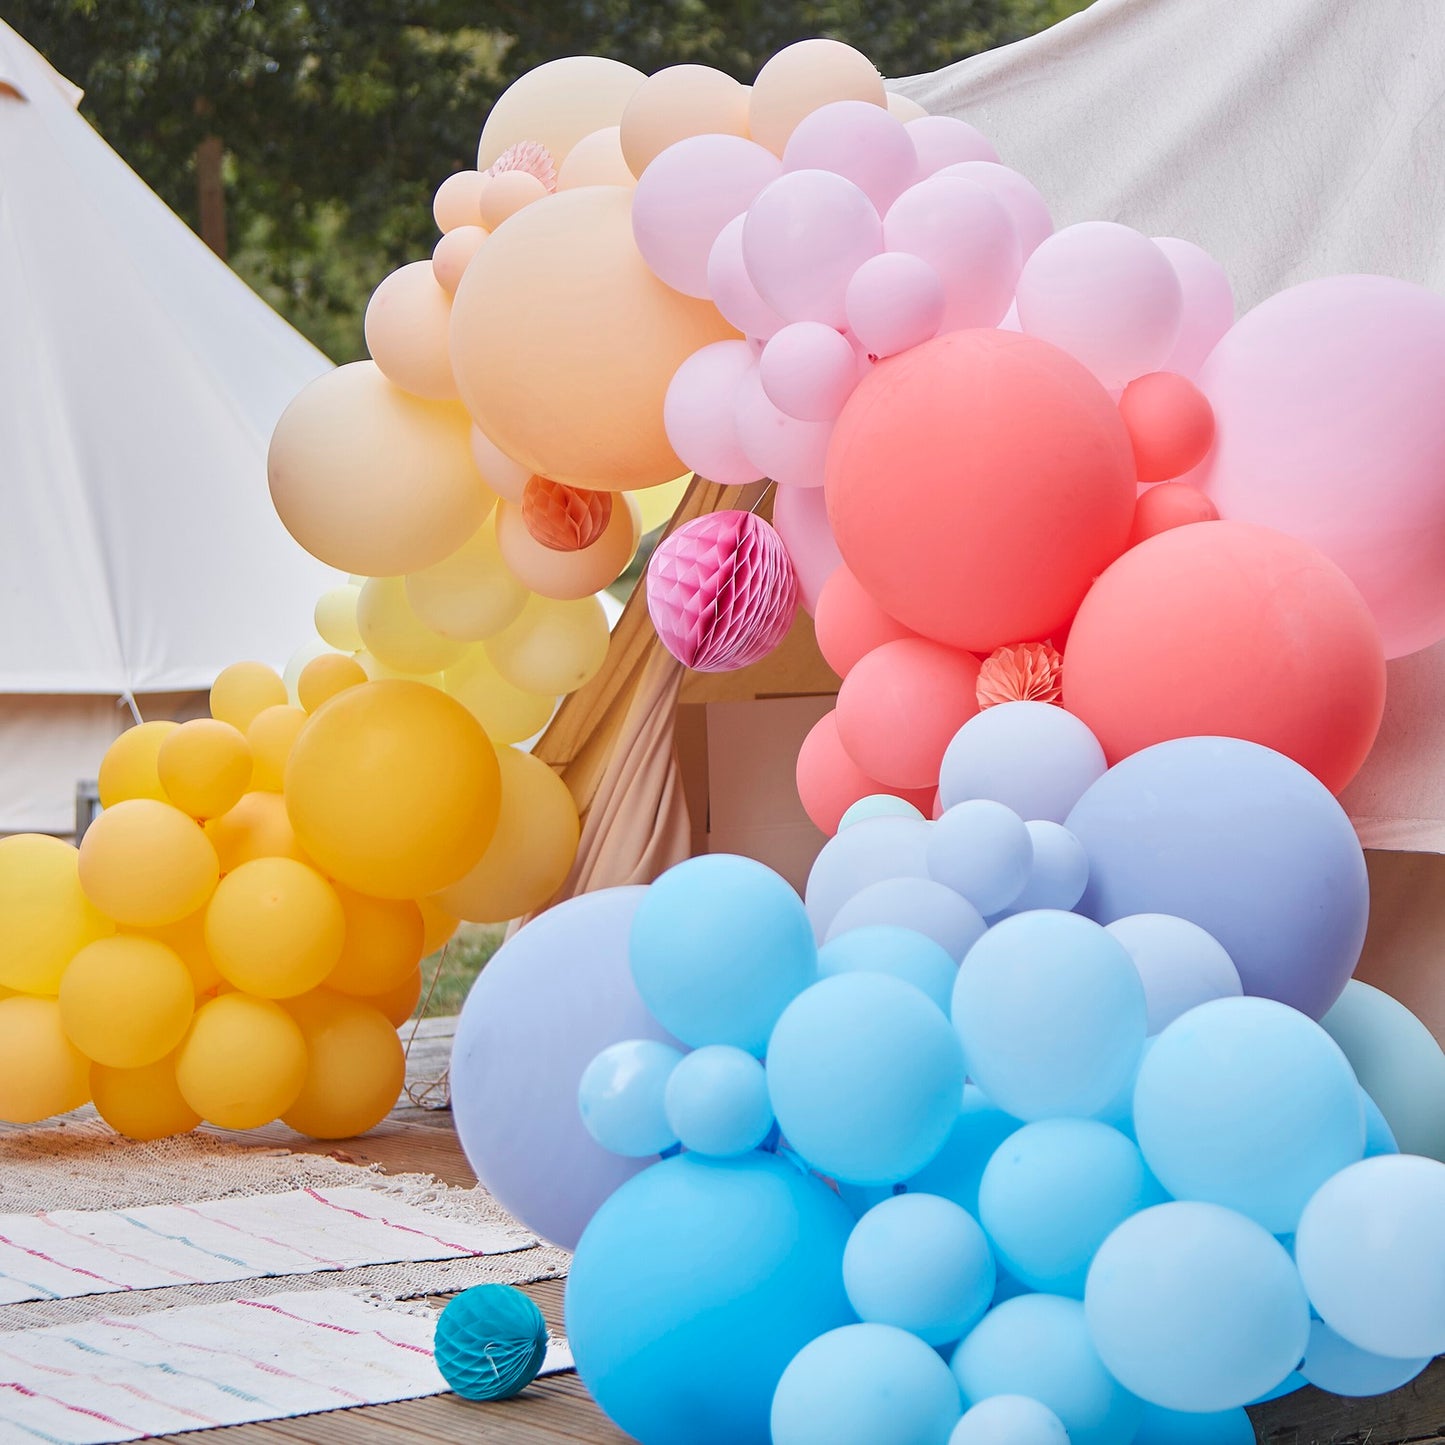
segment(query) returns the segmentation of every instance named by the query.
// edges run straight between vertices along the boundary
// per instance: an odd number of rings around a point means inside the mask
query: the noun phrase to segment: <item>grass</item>
[[[474,980],[501,945],[505,932],[504,925],[480,925],[463,923],[445,947],[422,961],[423,991],[414,1016],[428,1018],[458,1015]]]

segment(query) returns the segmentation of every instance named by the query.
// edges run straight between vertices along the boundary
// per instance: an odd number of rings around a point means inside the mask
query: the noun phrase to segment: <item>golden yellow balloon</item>
[[[448,337],[450,318],[450,297],[438,283],[430,260],[406,264],[383,279],[373,292],[365,312],[364,331],[367,348],[381,372],[398,387],[413,394],[437,400],[456,398],[456,388],[450,365]]]
[[[217,853],[198,823],[170,804],[140,799],[125,801],[103,811],[86,832],[77,856],[79,879],[87,897],[104,914],[122,924],[144,928],[170,923],[193,913],[205,903],[215,886],[220,872]]]
[[[508,148],[525,140],[542,144],[556,163],[561,163],[578,141],[599,129],[618,124],[630,99],[647,78],[642,72],[617,61],[595,56],[571,56],[552,61],[529,70],[502,93],[491,109],[479,141],[478,168],[485,172]]]
[[[233,725],[210,717],[186,722],[165,738],[157,756],[157,770],[167,800],[190,817],[204,819],[216,817],[234,807],[249,786],[252,773],[252,754],[244,734]]]
[[[108,748],[100,764],[97,782],[99,798],[103,808],[128,799],[143,798],[165,801],[166,795],[157,773],[157,758],[161,744],[179,727],[174,721],[154,721],[127,728]]]
[[[483,853],[495,830],[499,801],[499,774],[495,753],[483,730],[459,702],[417,682],[383,681],[348,689],[315,715],[294,747],[284,783],[287,808],[301,845],[329,876],[360,892],[380,898],[405,899],[436,892],[464,874]]]
[[[243,864],[225,877],[218,886],[206,911],[205,935],[208,953],[223,978],[244,992],[267,998],[290,998],[308,991],[325,979],[341,957],[346,928],[345,915],[334,888],[314,869],[289,858],[262,858]]]
[[[575,601],[560,601],[534,596],[516,622],[485,644],[487,654],[500,675],[520,690],[541,694],[563,695],[582,687],[598,673],[605,661],[610,637],[605,611],[595,596]]]
[[[434,897],[426,897],[416,900],[423,918],[424,930],[422,946],[423,957],[433,954],[447,943],[456,931],[460,920]]]
[[[223,1128],[242,1130],[256,1128],[281,1116],[299,1096],[308,1068],[307,1046],[299,1026],[279,1003],[242,992],[227,993],[201,1006],[176,1056],[175,1077],[180,1094],[188,1106],[202,1118]]]
[[[90,901],[81,887],[76,848],[58,839],[41,834],[18,834],[0,839],[0,986],[23,993],[56,995],[65,966],[83,946],[115,932],[115,924]]]
[[[0,1000],[0,1122],[31,1123],[80,1107],[89,1097],[89,1062],[66,1037],[57,999],[17,995]]]
[[[394,1028],[400,1029],[413,1016],[421,997],[423,982],[422,969],[416,968],[397,985],[383,993],[367,996],[364,1001],[384,1015]]]
[[[176,1083],[174,1054],[139,1068],[113,1068],[94,1063],[90,1071],[90,1090],[97,1112],[118,1134],[139,1141],[149,1141],[191,1131],[201,1122],[201,1117],[185,1102]]]
[[[297,682],[298,700],[307,713],[313,713],[338,692],[366,681],[366,674],[354,658],[337,653],[328,653],[312,659],[302,670]]]
[[[326,643],[344,653],[356,652],[363,646],[356,622],[356,613],[360,592],[360,584],[347,583],[330,589],[319,598],[314,608],[314,623],[317,633]]]
[[[673,481],[657,487],[649,488],[630,494],[639,509],[640,527],[644,536],[662,526],[671,519],[693,479],[693,473],[687,473]]]
[[[284,704],[288,701],[284,681],[274,669],[261,662],[247,661],[232,664],[219,672],[210,692],[210,710],[212,718],[228,723],[244,734],[257,714],[267,707]]]
[[[603,533],[591,546],[567,553],[549,548],[535,538],[524,523],[522,510],[506,502],[499,503],[496,523],[498,544],[506,565],[522,584],[541,596],[559,600],[585,599],[613,583],[634,557],[641,535],[639,510],[626,494],[618,498]]]
[[[483,647],[477,647],[444,674],[443,683],[446,692],[460,702],[477,719],[493,742],[502,745],[520,742],[540,732],[550,719],[556,703],[555,696],[523,692],[501,676]]]
[[[213,992],[222,981],[221,976],[210,957],[205,944],[205,924],[206,908],[202,909],[173,923],[141,931],[126,930],[139,937],[152,939],[164,945],[178,956],[190,975],[193,991],[198,997]]]
[[[747,138],[749,89],[719,70],[702,65],[686,64],[666,68],[651,75],[630,99],[620,121],[620,146],[633,175],[640,178],[644,170],[664,149],[684,139],[703,134],[726,134]]]
[[[254,768],[251,783],[252,789],[281,793],[285,767],[297,737],[308,720],[306,711],[299,707],[284,704],[266,708],[255,717],[247,731],[246,740],[254,760]]]
[[[629,168],[622,149],[619,126],[611,126],[594,132],[580,140],[573,148],[558,170],[557,189],[564,190],[593,185],[634,186],[636,178]]]
[[[496,833],[486,853],[469,874],[437,895],[441,904],[467,921],[498,923],[518,918],[545,904],[562,884],[575,858],[580,829],[576,805],[567,787],[550,767],[531,755],[510,747],[497,750],[502,780],[502,804]]]
[[[119,935],[90,944],[75,956],[62,978],[59,995],[62,1023],[71,1042],[92,1061],[119,1069],[138,1068],[169,1055],[184,1037],[193,1013],[194,992],[191,974],[175,952],[154,939],[133,935]]]
[[[406,597],[418,621],[438,635],[462,641],[478,641],[492,636],[516,620],[527,603],[528,591],[505,565],[498,545],[494,512],[470,539],[443,561],[405,578]]]
[[[311,861],[295,835],[282,795],[276,793],[247,792],[229,812],[206,823],[205,832],[217,853],[221,874],[228,874],[246,862],[265,857],[287,857],[306,864]]]
[[[384,993],[398,986],[417,968],[423,952],[425,926],[420,907],[412,900],[394,900],[369,897],[338,885],[336,889],[345,917],[345,939],[340,958],[325,980],[325,987],[344,994],[366,996]]]
[[[408,600],[407,585],[403,578],[372,578],[362,588],[357,610],[357,623],[365,649],[383,665],[407,674],[424,675],[440,672],[457,660],[465,650],[465,643],[432,631],[414,611]]]
[[[362,1134],[379,1124],[396,1104],[404,1082],[406,1057],[395,1027],[382,1012],[363,1001],[322,990],[291,1001],[288,1008],[302,1030],[309,1056],[309,1067],[300,1093],[281,1118],[290,1128],[315,1138],[338,1139]]]

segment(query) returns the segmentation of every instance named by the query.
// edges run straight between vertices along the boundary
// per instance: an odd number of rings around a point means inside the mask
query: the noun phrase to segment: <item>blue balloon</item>
[[[870,794],[856,801],[843,813],[836,831],[840,832],[854,824],[874,818],[894,816],[924,820],[924,814],[907,800],[891,794]]]
[[[1306,1387],[1309,1382],[1297,1371],[1292,1371],[1280,1384],[1249,1403],[1251,1406],[1261,1404],[1284,1397]]]
[[[1104,1239],[1129,1216],[1167,1197],[1150,1174],[1136,1145],[1115,1129],[1093,1120],[1054,1119],[1028,1124],[1008,1137],[997,1149],[984,1172],[979,1195],[979,1216],[1002,1265],[1025,1285],[1039,1291],[1082,1298],[1089,1264]]]
[[[1301,1362],[1309,1332],[1309,1305],[1290,1256],[1273,1236],[1251,1219],[1212,1203],[1170,1202],[1143,1211],[1123,1223],[1099,1249],[1088,1277],[1084,1303],[1091,1336],[1107,1368],[1125,1387],[1150,1403],[1185,1412],[1216,1412],[1243,1406],[1273,1388]]]
[[[828,943],[854,928],[882,925],[905,927],[932,938],[957,964],[986,930],[985,921],[972,904],[944,885],[927,878],[906,877],[882,880],[861,890],[837,910],[823,940]]]
[[[905,1193],[884,1200],[862,1216],[850,1235],[843,1262],[845,1289],[861,1320],[904,1328],[934,1346],[952,1343],[969,1331],[989,1308],[997,1282],[994,1259],[980,1224],[960,1206],[935,1194]]]
[[[1389,1124],[1369,1094],[1362,1087],[1360,1093],[1365,1119],[1365,1137],[1364,1158],[1401,1152]]]
[[[1212,1001],[1189,1012],[1162,1031],[1139,1069],[1134,1108],[1136,1136],[1149,1167],[1173,1197],[1215,1202],[1247,1215],[1277,1235],[1293,1230],[1308,1199],[1329,1177],[1362,1157],[1365,1133],[1359,1090],[1347,1060],[1325,1031],[1305,1015],[1269,999],[1245,997]]]
[[[686,1149],[702,1154],[725,1157],[748,1153],[764,1142],[774,1123],[764,1067],[747,1052],[727,1045],[709,1045],[693,1051],[683,1058],[665,1083],[665,1114],[671,1130]]]
[[[886,880],[907,877],[927,878],[926,852],[932,824],[921,819],[893,816],[868,819],[834,835],[820,850],[810,870],[805,893],[806,909],[818,941],[825,939],[832,922],[845,903],[871,885]]]
[[[1032,840],[1023,820],[1004,805],[986,800],[972,800],[948,809],[933,825],[927,847],[928,875],[966,898],[985,916],[998,913],[1014,904],[1028,882],[1033,861]]]
[[[771,1411],[772,1445],[880,1445],[946,1445],[960,1411],[958,1388],[939,1354],[911,1334],[887,1325],[866,1323],[836,1329],[807,1344],[788,1366],[779,1383]]]
[[[1171,914],[1191,920],[1221,942],[1237,969],[1246,993],[1278,999],[1318,1018],[1338,997],[1359,959],[1368,913],[1368,880],[1359,840],[1347,815],[1322,784],[1297,763],[1267,748],[1235,738],[1180,738],[1147,748],[1119,762],[1084,794],[1065,821],[1088,851],[1091,873],[1080,910],[1104,924],[1139,912]]]
[[[683,1057],[680,1051],[655,1040],[640,1039],[618,1042],[599,1053],[584,1071],[578,1090],[578,1104],[585,1127],[597,1142],[613,1152],[630,1158],[657,1155],[677,1144],[677,1136],[669,1122],[664,1106],[664,1092],[671,1074]]]
[[[1087,1117],[1105,1109],[1130,1079],[1145,1040],[1146,1014],[1143,987],[1128,954],[1101,927],[1077,915],[1052,910],[1018,914],[992,927],[960,964],[952,1005],[953,1020],[964,1047],[970,1075],[1002,1110],[1026,1120],[1065,1115]]]
[[[1135,1438],[1134,1445],[1255,1445],[1256,1435],[1252,1422],[1243,1407],[1221,1412],[1197,1413],[1171,1411],[1146,1403],[1139,1432]]]
[[[1026,1396],[1010,1395],[994,1395],[972,1406],[961,1419],[950,1438],[949,1445],[1069,1445],[1069,1437],[1057,1415],[1039,1402]]]
[[[1107,766],[1103,749],[1083,722],[1060,707],[1036,702],[1010,702],[986,709],[965,723],[948,747],[941,766],[940,796],[945,808],[976,798],[1000,801],[1024,819],[1063,822],[1079,798],[1103,774]]]
[[[908,928],[891,926],[870,926],[850,930],[824,945],[818,956],[819,974],[824,978],[855,971],[885,974],[909,983],[935,1002],[947,1018],[958,969],[953,959],[934,941]]]
[[[1304,1379],[1318,1388],[1342,1397],[1363,1397],[1384,1394],[1401,1387],[1421,1373],[1432,1362],[1430,1357],[1403,1359],[1371,1354],[1342,1339],[1320,1319],[1311,1320],[1309,1339],[1300,1373]]]
[[[773,1033],[766,1063],[769,1087],[779,1127],[795,1150],[825,1176],[848,1183],[885,1184],[914,1175],[939,1152],[958,1114],[965,1071],[958,1039],[935,1005],[915,988],[895,978],[873,973],[846,973],[820,981],[790,1004]]]
[[[1022,891],[1008,908],[1013,913],[1043,909],[1072,910],[1083,896],[1088,880],[1088,858],[1083,846],[1076,837],[1060,824],[1049,821],[1029,821],[1026,826],[1032,845],[1032,860],[1027,881]]]
[[[1138,914],[1109,923],[1106,930],[1125,947],[1140,974],[1145,990],[1150,1035],[1156,1035],[1186,1011],[1217,998],[1240,996],[1243,991],[1237,970],[1222,945],[1203,929],[1185,919],[1163,914]]]
[[[1021,1395],[1038,1400],[1060,1418],[1072,1445],[1129,1445],[1140,1418],[1140,1402],[1112,1378],[1091,1341],[1082,1303],[1049,1294],[1029,1294],[1010,1299],[990,1310],[954,1353],[952,1365],[967,1407],[998,1394]]]
[[[790,1361],[810,1340],[854,1319],[842,1286],[842,1255],[853,1219],[826,1185],[772,1155],[757,1153],[729,1161],[687,1154],[656,1164],[618,1190],[597,1212],[577,1246],[566,1288],[566,1330],[581,1378],[602,1410],[625,1432],[650,1445],[767,1445],[773,1392]]]
[[[754,860],[721,853],[692,858],[665,872],[650,888],[637,910],[631,937],[632,976],[638,992],[661,1025],[690,1045],[731,1044],[761,1058],[773,1026],[790,1001],[816,980],[816,948],[805,910],[793,889],[782,877]]]

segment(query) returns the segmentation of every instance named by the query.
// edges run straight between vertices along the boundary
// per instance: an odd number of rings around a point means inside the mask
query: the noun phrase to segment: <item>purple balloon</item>
[[[772,523],[788,551],[798,582],[800,604],[811,616],[823,586],[835,570],[843,564],[828,520],[824,493],[821,488],[783,487],[775,492]]]
[[[759,380],[768,399],[786,415],[800,421],[830,422],[836,419],[860,379],[858,358],[851,343],[837,330],[820,322],[793,322],[779,331],[768,341],[759,363]],[[703,474],[711,478],[713,474],[704,470]]]
[[[854,274],[845,296],[848,325],[860,344],[873,357],[879,359],[896,354],[934,338],[942,324],[947,302],[943,282],[936,269],[922,258],[902,251],[889,251],[866,261]]]
[[[905,128],[913,144],[917,160],[916,179],[924,179],[951,165],[971,161],[998,162],[998,155],[992,144],[976,127],[954,117],[928,115],[906,123]]]
[[[824,480],[824,464],[833,428],[833,422],[800,421],[785,414],[770,401],[762,387],[759,371],[755,366],[741,381],[736,398],[736,422],[738,439],[747,457],[761,474],[785,486],[821,488]]]
[[[783,171],[815,169],[842,175],[861,188],[881,215],[914,178],[917,161],[915,146],[905,126],[884,108],[866,101],[844,100],[828,104],[804,117],[787,141],[782,158]]]
[[[946,167],[939,173],[972,181],[980,185],[998,200],[1009,214],[1019,239],[1022,254],[1025,260],[1054,230],[1052,218],[1045,199],[1035,186],[1017,171],[991,161],[968,161]]]
[[[737,439],[736,400],[741,382],[754,368],[753,356],[746,341],[722,341],[706,346],[688,358],[676,372],[665,396],[664,423],[669,442],[687,468],[721,485],[742,485],[759,480],[762,472],[750,462]]]
[[[957,964],[986,931],[985,921],[972,904],[948,887],[925,877],[886,878],[861,889],[839,908],[826,929],[824,941],[829,942],[854,929],[881,925],[908,928],[937,942]]]
[[[743,233],[746,217],[740,214],[722,229],[708,257],[707,270],[708,292],[724,319],[751,338],[768,338],[786,324],[785,320],[762,299],[748,274],[743,255]]]
[[[1188,241],[1170,237],[1154,237],[1154,241],[1173,267],[1182,289],[1181,325],[1178,338],[1163,368],[1194,379],[1209,353],[1235,322],[1235,306],[1231,283],[1223,266],[1200,247]]]

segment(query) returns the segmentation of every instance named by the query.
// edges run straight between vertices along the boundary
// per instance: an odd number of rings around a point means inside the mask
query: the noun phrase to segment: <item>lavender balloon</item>
[[[664,404],[663,422],[670,443],[687,468],[722,485],[742,485],[759,480],[762,471],[747,458],[738,440],[735,402],[742,381],[755,367],[754,357],[746,341],[720,341],[700,349],[682,363],[668,388]]]
[[[921,257],[900,251],[890,251],[871,258],[856,270],[848,285],[845,300],[848,325],[870,356],[881,359],[933,339],[942,324],[946,306],[946,297],[942,280],[937,270]]]
[[[842,175],[861,188],[881,214],[912,180],[917,158],[913,142],[902,123],[880,106],[859,100],[842,100],[825,105],[803,118],[791,135],[782,154],[783,170],[819,169]]]
[[[811,616],[824,584],[842,562],[827,516],[825,496],[821,488],[784,487],[777,490],[774,500],[773,527],[783,542],[792,561],[798,584],[800,604]]]

